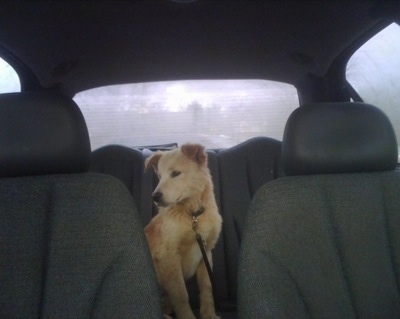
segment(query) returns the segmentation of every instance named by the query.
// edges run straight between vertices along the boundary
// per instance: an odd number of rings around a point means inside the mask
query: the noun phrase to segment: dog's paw
[[[163,315],[163,319],[173,319],[171,316],[164,314]]]

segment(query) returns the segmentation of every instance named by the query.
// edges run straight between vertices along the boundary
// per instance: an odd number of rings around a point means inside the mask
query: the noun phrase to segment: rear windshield
[[[262,80],[193,80],[189,81],[160,82],[129,84],[103,87],[89,90],[77,94],[74,99],[80,107],[86,119],[93,149],[109,144],[117,144],[133,147],[175,143],[196,142],[201,143],[208,148],[218,148],[229,147],[255,136],[267,136],[281,140],[286,121],[291,112],[299,105],[297,91],[294,86],[284,83]]]

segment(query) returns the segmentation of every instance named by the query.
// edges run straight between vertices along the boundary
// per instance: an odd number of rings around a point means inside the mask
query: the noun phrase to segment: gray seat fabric
[[[397,145],[392,126],[386,116],[375,107],[361,103],[327,103],[304,106],[296,110],[288,120],[283,140],[283,160],[288,176],[264,185],[257,193],[250,207],[243,238],[239,267],[238,292],[239,318],[400,318],[400,231],[400,176],[395,169],[397,162]]]
[[[220,171],[221,210],[224,223],[223,226],[223,237],[225,245],[226,267],[228,291],[229,293],[228,300],[232,305],[236,305],[238,256],[242,238],[242,234],[247,214],[248,207],[256,191],[264,184],[284,175],[281,163],[281,142],[272,138],[262,137],[255,137],[230,148],[224,149],[218,152]]]
[[[71,99],[45,93],[0,94],[0,252],[0,318],[162,318],[161,305],[154,271],[139,217],[131,196],[121,182],[110,176],[86,172],[89,166],[90,154],[89,138],[84,120],[77,106]]]
[[[101,173],[113,176],[121,180],[130,192],[133,197],[134,201],[140,212],[143,225],[145,225],[149,222],[153,215],[153,208],[151,198],[151,194],[154,188],[151,187],[152,181],[152,176],[144,170],[144,156],[142,151],[120,145],[108,145],[92,151],[92,159],[90,167],[90,171]]]
[[[217,295],[215,297],[218,303],[219,310],[227,312],[231,309],[226,308],[225,304],[229,297],[227,282],[226,265],[225,252],[226,244],[223,237],[222,232],[216,246],[213,251],[213,269],[214,277],[216,285],[216,291]],[[208,159],[208,163],[213,181],[215,197],[216,199],[220,214],[222,215],[221,198],[221,183],[220,174],[218,153],[212,150],[207,150]]]

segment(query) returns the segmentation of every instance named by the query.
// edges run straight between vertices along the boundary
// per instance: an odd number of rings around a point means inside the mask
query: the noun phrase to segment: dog
[[[164,318],[170,318],[170,314],[174,313],[178,319],[197,319],[190,307],[185,281],[196,275],[199,290],[201,319],[218,319],[215,310],[211,283],[201,251],[195,237],[196,233],[200,234],[205,244],[205,251],[210,264],[212,267],[212,250],[216,244],[221,230],[222,220],[216,204],[212,180],[208,165],[208,159],[203,145],[187,143],[178,148],[167,151],[157,151],[145,160],[145,170],[153,168],[159,178],[159,182],[152,195],[152,199],[158,207],[158,213],[145,228],[145,233],[149,246],[156,271],[157,279],[162,290]]]

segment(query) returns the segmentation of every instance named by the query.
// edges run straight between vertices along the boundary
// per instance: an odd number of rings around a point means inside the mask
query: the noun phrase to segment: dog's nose
[[[160,192],[156,192],[152,194],[152,198],[155,203],[159,203],[162,197],[162,193]]]

